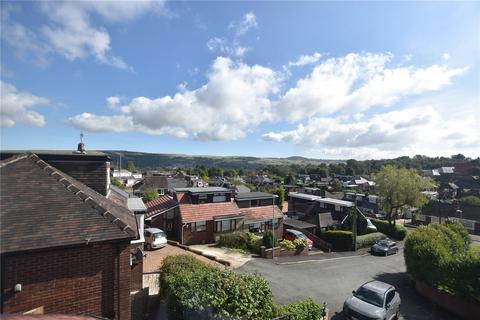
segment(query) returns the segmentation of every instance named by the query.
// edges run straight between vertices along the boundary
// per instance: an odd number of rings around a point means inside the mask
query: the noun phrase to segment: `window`
[[[386,304],[389,304],[393,299],[395,295],[395,290],[392,290],[388,292],[386,298]]]
[[[206,221],[198,221],[191,224],[192,226],[192,232],[198,232],[205,231],[206,229]]]
[[[225,232],[232,231],[236,230],[236,220],[234,219],[230,219],[232,220],[228,220],[216,221],[216,232]]]
[[[255,207],[259,206],[259,201],[255,199],[256,200],[251,200],[251,207]]]
[[[273,228],[276,228],[274,229],[278,228],[279,223],[279,219],[277,218],[275,218],[274,220],[273,218],[274,226]],[[272,220],[268,220],[266,223],[266,225],[269,226],[267,227],[271,229],[272,227]]]
[[[262,223],[254,223],[249,225],[249,231],[254,233],[263,232],[264,230],[264,224]]]
[[[216,202],[225,202],[226,200],[226,196],[225,194],[217,193],[213,195],[213,200],[214,204]]]
[[[199,195],[198,198],[198,204],[206,203],[208,202],[207,199],[207,195]]]

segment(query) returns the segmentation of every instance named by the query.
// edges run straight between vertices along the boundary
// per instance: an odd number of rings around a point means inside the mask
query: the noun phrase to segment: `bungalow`
[[[88,154],[83,150],[77,153],[66,152],[22,153],[14,155],[2,153],[0,165],[0,228],[2,239],[0,246],[1,262],[1,313],[24,313],[28,312],[64,314],[86,314],[98,317],[127,320],[131,318],[131,292],[141,286],[141,272],[132,272],[137,262],[142,256],[133,251],[131,242],[139,241],[137,220],[131,211],[106,197],[109,189],[109,158],[104,154],[92,152]]]
[[[289,208],[289,212],[295,212],[300,217],[305,217],[309,215],[315,215],[324,212],[331,212],[333,219],[337,221],[342,221],[348,213],[351,208],[355,205],[353,202],[331,198],[324,198],[320,196],[301,193],[290,193]]]
[[[274,199],[277,196],[272,194],[263,192],[247,192],[245,193],[240,193],[235,196],[235,200],[241,212],[244,216],[243,230],[258,233],[262,233],[268,230],[272,230],[272,224],[273,222],[273,227],[278,236],[281,236],[283,229],[283,213],[276,204]]]
[[[146,203],[147,211],[145,217],[145,224],[151,227],[159,228],[166,232],[167,239],[172,240],[178,241],[180,233],[180,226],[181,228],[179,213],[179,207],[178,203],[174,200],[172,196],[168,195],[162,195],[158,197],[158,198]]]

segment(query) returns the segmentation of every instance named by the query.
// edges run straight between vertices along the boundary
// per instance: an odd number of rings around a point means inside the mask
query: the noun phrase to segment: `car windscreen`
[[[380,293],[376,292],[364,287],[360,287],[354,294],[355,297],[361,300],[379,307],[383,307],[383,297]]]
[[[163,232],[158,232],[154,234],[154,239],[157,239],[165,237],[165,233]]]

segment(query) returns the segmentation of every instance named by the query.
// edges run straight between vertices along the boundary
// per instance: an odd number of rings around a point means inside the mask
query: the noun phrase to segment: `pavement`
[[[223,268],[225,267],[219,263],[202,256],[175,246],[174,246],[168,244],[163,248],[150,251],[145,251],[147,255],[145,259],[144,258],[143,271],[145,273],[149,273],[158,272],[161,266],[163,259],[168,256],[177,255],[188,255],[193,256],[203,262]]]
[[[257,272],[267,279],[270,284],[275,302],[282,304],[286,304],[310,297],[314,298],[319,303],[326,301],[330,316],[334,320],[343,319],[342,311],[343,303],[350,293],[364,283],[371,280],[379,280],[394,285],[401,296],[402,303],[400,309],[401,319],[412,320],[457,320],[458,318],[443,310],[436,307],[426,299],[421,296],[415,291],[413,282],[406,272],[402,248],[398,253],[387,257],[362,254],[358,255],[344,254],[335,256],[331,258],[324,256],[314,260],[301,260],[278,264],[266,259],[256,258],[248,262],[235,271],[239,273],[252,273]]]
[[[252,259],[252,255],[250,254],[243,253],[231,249],[219,247],[215,247],[215,245],[209,244],[203,245],[191,245],[190,248],[198,250],[205,254],[214,256],[219,259],[230,262],[230,267],[234,269],[240,267]]]

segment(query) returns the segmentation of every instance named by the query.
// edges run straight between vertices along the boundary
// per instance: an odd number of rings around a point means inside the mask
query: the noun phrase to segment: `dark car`
[[[387,256],[387,255],[397,253],[399,249],[396,242],[386,239],[384,240],[378,240],[371,248],[371,254],[379,254]]]

